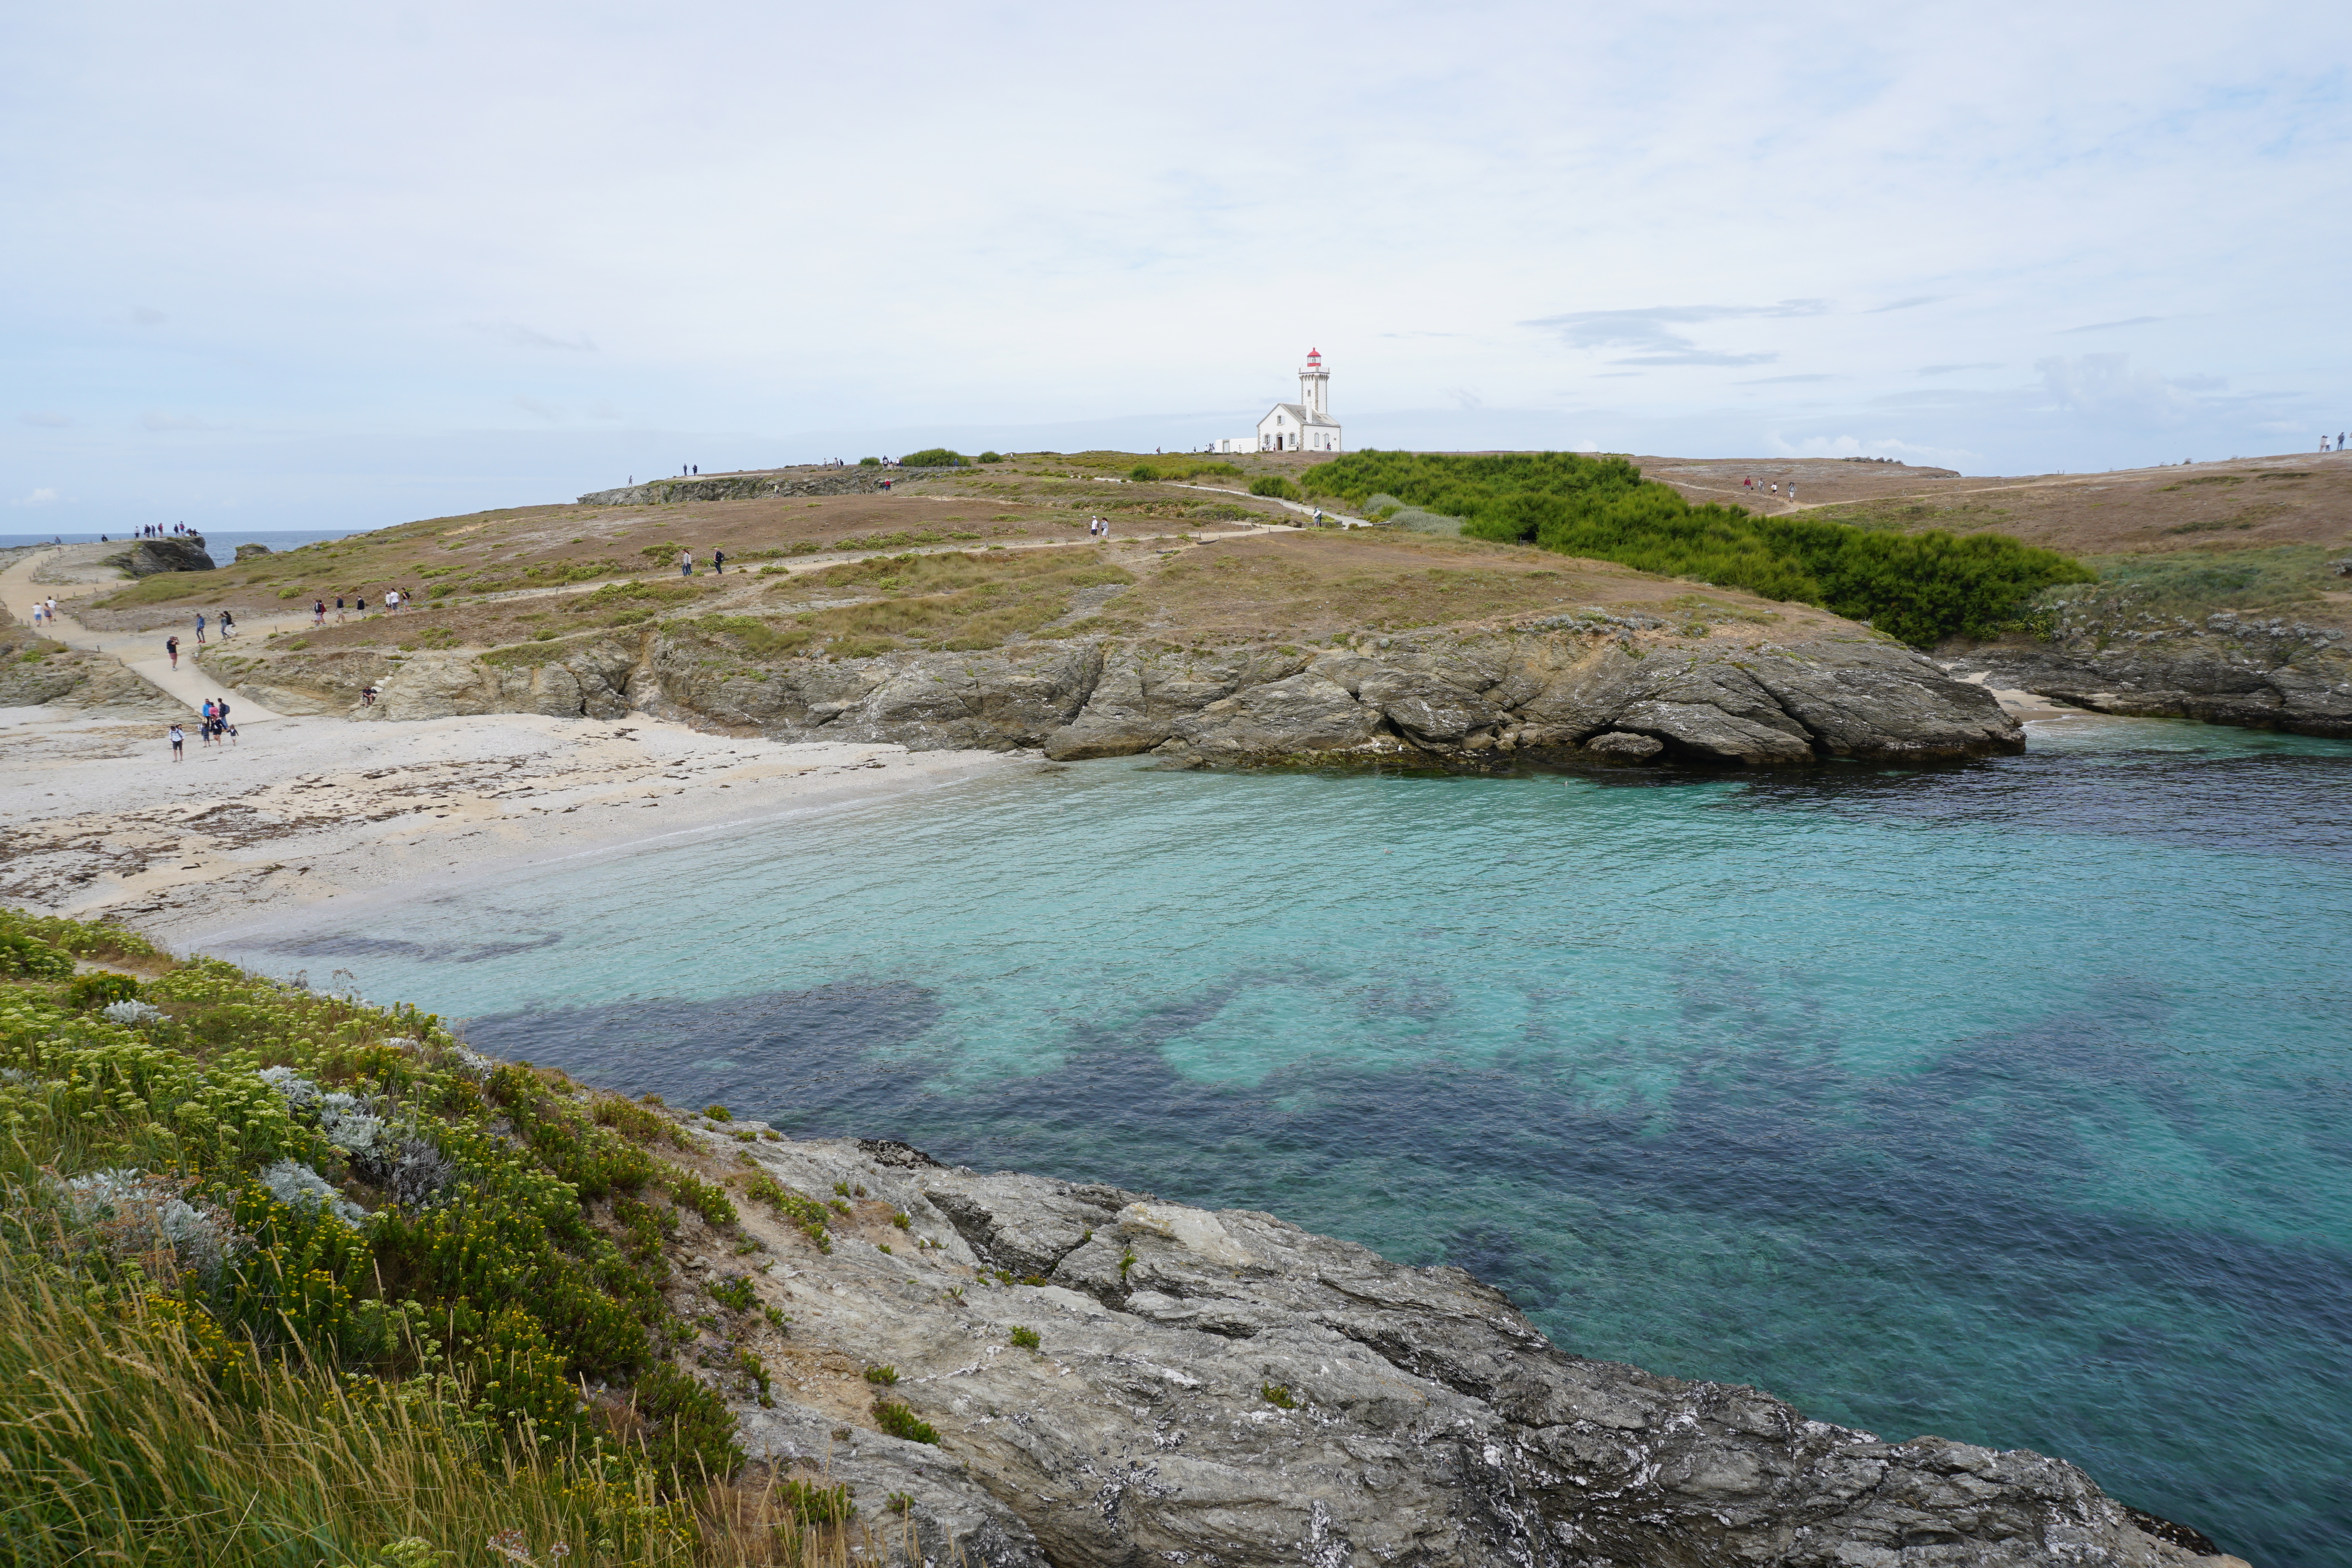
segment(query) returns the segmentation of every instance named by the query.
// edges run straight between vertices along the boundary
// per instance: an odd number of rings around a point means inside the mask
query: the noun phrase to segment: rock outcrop
[[[1948,669],[1991,686],[2021,689],[2095,711],[2142,716],[2172,716],[2326,737],[2352,737],[2352,642],[2344,630],[2286,617],[2263,617],[2222,612],[2197,621],[2136,618],[2125,624],[2061,622],[2056,635],[2045,640],[2016,640],[1939,651]]]
[[[760,1130],[741,1123],[708,1143],[817,1202],[842,1192],[827,1251],[774,1210],[747,1200],[744,1221],[772,1258],[748,1275],[761,1303],[791,1315],[791,1363],[769,1406],[738,1405],[741,1440],[756,1456],[847,1480],[862,1510],[900,1492],[924,1559],[994,1564],[1304,1563],[1666,1568],[1985,1568],[2050,1564],[2229,1568],[2198,1533],[2126,1508],[2063,1461],[1925,1437],[1898,1441],[1817,1421],[1752,1387],[1673,1379],[1560,1350],[1496,1291],[1458,1270],[1408,1268],[1259,1212],[1202,1210],[1111,1187],[940,1166],[901,1143],[733,1141]],[[861,1366],[940,1437],[936,1447],[877,1431]],[[712,1279],[743,1266],[723,1255],[689,1265]]]
[[[206,549],[202,534],[187,534],[139,539],[125,552],[107,558],[107,564],[117,567],[133,578],[142,578],[166,572],[209,571],[216,569]]]
[[[1983,688],[1956,680],[1922,655],[1863,632],[1782,645],[1673,646],[1572,629],[1360,637],[1349,647],[1314,652],[1259,646],[1206,651],[1130,638],[1038,639],[978,653],[901,653],[864,659],[755,658],[719,633],[688,626],[598,633],[492,653],[352,653],[208,662],[211,673],[278,712],[340,712],[390,720],[509,710],[614,718],[634,709],[779,737],[887,741],[919,748],[1037,748],[1064,760],[1148,753],[1200,764],[1388,762],[1454,766],[1628,764],[1659,759],[1772,767],[1837,758],[1925,762],[2021,750],[2021,731]],[[362,687],[380,689],[373,707],[356,707]]]

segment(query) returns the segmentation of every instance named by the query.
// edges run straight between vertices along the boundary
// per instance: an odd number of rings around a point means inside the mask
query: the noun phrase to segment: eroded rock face
[[[779,1259],[754,1281],[763,1299],[793,1314],[794,1356],[897,1369],[890,1395],[939,1430],[938,1448],[882,1437],[868,1416],[827,1416],[783,1385],[775,1410],[741,1409],[746,1444],[915,1495],[925,1549],[991,1563],[1421,1564],[1967,1568],[2054,1563],[2160,1568],[2234,1563],[2158,1539],[2073,1466],[2022,1450],[1997,1451],[1927,1437],[1901,1443],[1815,1421],[1754,1388],[1675,1380],[1559,1350],[1497,1292],[1455,1269],[1411,1269],[1258,1212],[1202,1210],[1113,1188],[940,1167],[899,1145],[822,1142],[749,1145],[782,1184],[821,1199],[836,1183],[908,1218],[887,1254],[843,1219],[828,1256],[783,1226],[767,1228]],[[1034,1351],[1012,1343],[1014,1327],[1036,1333]]]
[[[2095,711],[2140,716],[2172,716],[2326,737],[2352,737],[2352,643],[2342,630],[2283,617],[2264,618],[2221,612],[2197,622],[2177,621],[2116,631],[2105,627],[2066,632],[2053,640],[1944,649],[1941,654],[1950,670],[1996,687],[2022,689]]]
[[[897,653],[863,660],[754,659],[716,633],[686,627],[605,632],[478,657],[461,653],[289,655],[224,670],[278,711],[345,711],[391,720],[502,711],[614,718],[634,709],[783,738],[895,742],[915,748],[1038,748],[1061,760],[1158,752],[1199,762],[1392,761],[1416,765],[1580,764],[1603,753],[1617,763],[1661,759],[1771,767],[1846,757],[1898,760],[1962,758],[2022,749],[2021,731],[1984,689],[1956,680],[1923,656],[1862,633],[1778,647],[1655,648],[1638,654],[1622,643],[1567,632],[1401,637],[1316,653],[1253,648],[1207,651],[1123,639],[1038,640],[978,653]],[[1654,746],[1586,744],[1608,733],[1646,738]],[[373,708],[356,707],[360,688],[373,682],[381,693]]]

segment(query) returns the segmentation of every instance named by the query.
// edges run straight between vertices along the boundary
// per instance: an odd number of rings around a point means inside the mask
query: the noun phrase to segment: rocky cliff
[[[1149,753],[1180,763],[1383,762],[1483,766],[1508,763],[1619,765],[1667,759],[1768,767],[1843,758],[1913,762],[2022,750],[2021,731],[1983,688],[1955,680],[1923,655],[1860,631],[1779,645],[1690,646],[1644,643],[1636,619],[1594,615],[1507,631],[1360,635],[1343,647],[1199,649],[1134,638],[1038,639],[982,653],[899,653],[862,659],[763,658],[723,632],[691,624],[611,631],[491,652],[305,654],[211,659],[207,671],[278,712],[334,712],[386,720],[503,711],[616,717],[634,710],[780,737],[890,741],[916,747],[1038,748],[1064,760]],[[373,707],[357,706],[362,687],[380,691]]]
[[[753,1456],[845,1481],[861,1510],[897,1497],[926,1561],[995,1564],[1370,1563],[1849,1568],[2232,1564],[2196,1532],[2124,1507],[2063,1461],[1925,1437],[1898,1441],[1817,1421],[1751,1387],[1679,1380],[1561,1351],[1496,1291],[1455,1269],[1412,1269],[1255,1211],[1204,1211],[1107,1186],[944,1167],[901,1143],[778,1142],[757,1123],[700,1129],[716,1173],[748,1166],[781,1185],[777,1207],[746,1200],[742,1226],[761,1246],[756,1268],[689,1222],[685,1270],[696,1291],[737,1276],[791,1324],[766,1354],[779,1374],[768,1400],[737,1396],[740,1436]],[[935,1445],[877,1431],[876,1385],[937,1434]],[[822,1249],[782,1204],[832,1226]]]
[[[1938,652],[1948,669],[1993,686],[2023,689],[2095,711],[2133,716],[2176,716],[2326,737],[2352,737],[2352,655],[2344,629],[2284,616],[2263,616],[2225,611],[2198,618],[2062,618],[2049,638],[1948,647]]]

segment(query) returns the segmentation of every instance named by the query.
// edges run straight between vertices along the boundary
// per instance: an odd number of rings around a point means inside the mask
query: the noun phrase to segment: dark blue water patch
[[[739,1113],[799,1128],[803,1122],[771,1113],[777,1106],[919,1096],[923,1080],[938,1064],[927,1054],[908,1049],[938,1022],[940,1005],[928,989],[904,984],[845,982],[798,991],[698,1001],[645,999],[596,1008],[541,1008],[467,1020],[468,1042],[499,1058],[557,1067],[604,1088],[632,1095],[654,1092],[684,1105],[725,1104]]]
[[[400,958],[429,963],[475,964],[551,947],[564,940],[561,933],[545,932],[502,940],[431,943],[347,934],[318,936],[263,945],[257,951],[304,957]]]
[[[900,1136],[951,1162],[1106,1181],[1206,1205],[1264,1207],[1416,1262],[1454,1262],[1499,1285],[1567,1347],[1685,1375],[1809,1390],[1808,1413],[1906,1437],[1922,1432],[2054,1452],[2083,1464],[2125,1500],[2194,1524],[2265,1566],[2341,1563],[2352,1521],[2332,1426],[2352,1401],[2352,1256],[2269,1227],[2160,1222],[2100,1202],[2101,1142],[2135,1139],[2148,1124],[2201,1148],[2208,1119],[2195,1082],[2156,1040],[2178,1000],[2143,975],[2087,977],[2078,999],[2015,1027],[1958,1040],[1915,1070],[1893,1074],[1849,1066],[1841,1033],[1790,969],[1696,948],[1683,955],[1672,1024],[1565,1051],[1539,1021],[1506,1058],[1369,1070],[1336,1055],[1298,1061],[1248,1087],[1199,1082],[1172,1070],[1162,1051],[1252,988],[1309,981],[1271,966],[1111,1022],[1081,1021],[1053,1071],[967,1084],[937,1076],[950,1056],[925,1042],[942,1009],[924,987],[885,981],[702,1001],[638,1000],[607,1008],[541,1009],[474,1021],[474,1043],[629,1092],[726,1104],[803,1135]],[[2307,1161],[2341,1167],[2344,1143],[2283,1087],[2272,1127]],[[1618,1066],[1668,1077],[1663,1092],[1627,1099],[1596,1092],[1596,1075]],[[1400,981],[1360,991],[1363,1010],[1443,1018]],[[1641,1340],[1646,1317],[1685,1324],[1676,1338]],[[1675,1236],[1689,1239],[1665,1285],[1657,1260]],[[1665,1290],[1715,1297],[1714,1312],[1657,1298]],[[2340,1108],[2348,1086],[2328,1081],[2318,1097]]]
[[[1925,769],[1839,768],[1756,776],[1726,807],[1826,812],[1854,820],[1992,828],[2010,832],[2108,834],[2206,851],[2273,854],[2288,844],[2299,854],[2352,865],[2352,815],[2343,809],[2352,744],[2281,737],[2279,751],[2215,755],[2190,749],[2118,747],[2100,751],[2044,753]]]

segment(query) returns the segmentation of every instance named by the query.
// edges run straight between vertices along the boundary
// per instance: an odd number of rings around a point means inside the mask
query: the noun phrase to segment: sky
[[[133,527],[351,528],[570,497],[633,478],[913,450],[1186,449],[1248,431],[1318,347],[1349,446],[1583,449],[1754,459],[1858,453],[1990,474],[2070,471],[2315,449],[2352,424],[2352,7],[2265,5],[1434,5],[1155,6],[546,3],[174,5],[89,0],[1,8],[0,535]]]

